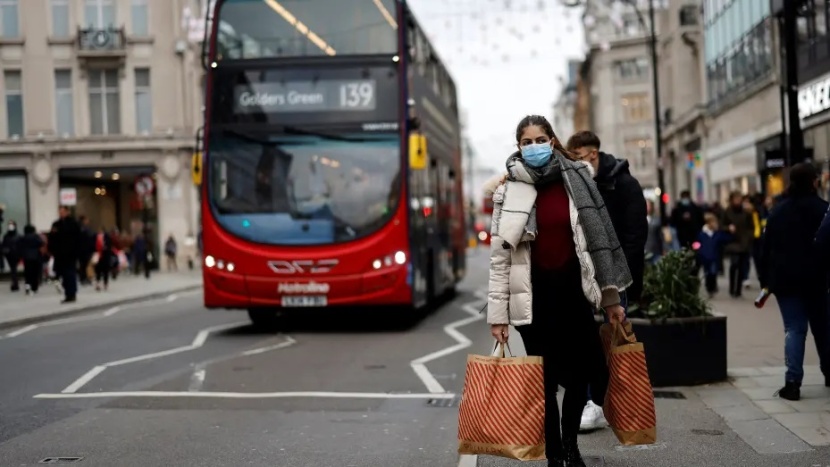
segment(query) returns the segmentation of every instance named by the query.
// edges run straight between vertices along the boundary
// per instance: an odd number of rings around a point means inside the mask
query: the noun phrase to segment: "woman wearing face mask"
[[[541,116],[528,116],[519,123],[516,134],[519,150],[507,159],[507,176],[504,185],[497,178],[488,184],[487,191],[493,193],[492,231],[488,304],[488,322],[495,340],[504,343],[508,340],[509,325],[514,325],[521,335],[528,355],[543,356],[546,401],[545,428],[547,465],[561,467],[585,467],[577,445],[577,436],[583,409],[587,403],[588,385],[597,381],[596,376],[606,370],[594,312],[602,307],[612,322],[622,322],[625,313],[620,305],[620,292],[633,283],[626,261],[601,197],[594,183],[591,164],[568,159],[548,120]],[[560,420],[556,394],[559,385],[565,388],[560,428]],[[600,399],[602,394],[591,394]]]

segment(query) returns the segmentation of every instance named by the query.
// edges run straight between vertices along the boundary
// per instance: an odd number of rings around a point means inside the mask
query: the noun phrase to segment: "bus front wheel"
[[[248,312],[249,317],[254,327],[269,330],[273,330],[278,327],[279,319],[277,312],[273,309],[263,308],[257,308],[253,309],[249,309]]]

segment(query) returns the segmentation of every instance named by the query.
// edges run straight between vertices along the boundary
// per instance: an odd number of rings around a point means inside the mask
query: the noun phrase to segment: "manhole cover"
[[[41,464],[53,464],[70,463],[74,463],[79,462],[85,458],[82,457],[63,456],[65,457],[48,457],[38,462]]]
[[[452,398],[430,399],[427,400],[427,405],[433,407],[440,407],[445,408],[456,407],[460,404],[461,398],[458,396]]]
[[[681,392],[677,391],[663,391],[657,390],[653,392],[654,398],[671,399],[686,399],[685,395]]]
[[[719,436],[724,434],[723,432],[719,430],[699,429],[693,429],[690,431],[694,434],[698,435]]]

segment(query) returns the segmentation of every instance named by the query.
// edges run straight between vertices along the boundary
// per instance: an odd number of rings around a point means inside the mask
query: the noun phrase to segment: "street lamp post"
[[[661,221],[664,226],[668,224],[667,206],[665,200],[666,193],[662,151],[662,127],[660,111],[658,58],[657,47],[657,38],[654,0],[649,0],[649,22],[648,26],[635,0],[617,0],[629,5],[634,11],[642,28],[649,31],[649,35],[652,76],[652,86],[654,117],[654,142],[657,170],[657,183],[660,194],[659,199],[659,209]],[[559,0],[563,5],[568,7],[587,6],[591,0]]]
[[[662,151],[662,126],[660,110],[659,74],[658,65],[657,41],[654,0],[649,0],[649,12],[652,76],[655,136],[655,140],[654,144],[656,156],[658,184],[660,192],[659,201],[661,222],[664,227],[668,224],[665,183],[664,168],[664,161]],[[642,18],[633,0],[629,0],[631,5],[635,9],[642,23]]]

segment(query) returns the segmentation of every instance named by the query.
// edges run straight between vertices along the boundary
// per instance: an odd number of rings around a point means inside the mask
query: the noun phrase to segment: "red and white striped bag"
[[[505,357],[504,345],[500,345],[500,356],[468,355],[465,382],[460,405],[458,434],[460,454],[491,455],[526,461],[545,459],[545,441],[544,424],[545,402],[542,357]]]
[[[620,324],[602,324],[600,331],[609,369],[609,382],[603,407],[605,417],[620,442],[624,445],[635,445],[652,444],[656,442],[656,416],[653,392],[648,373],[646,358],[643,344],[637,341],[630,323]]]

